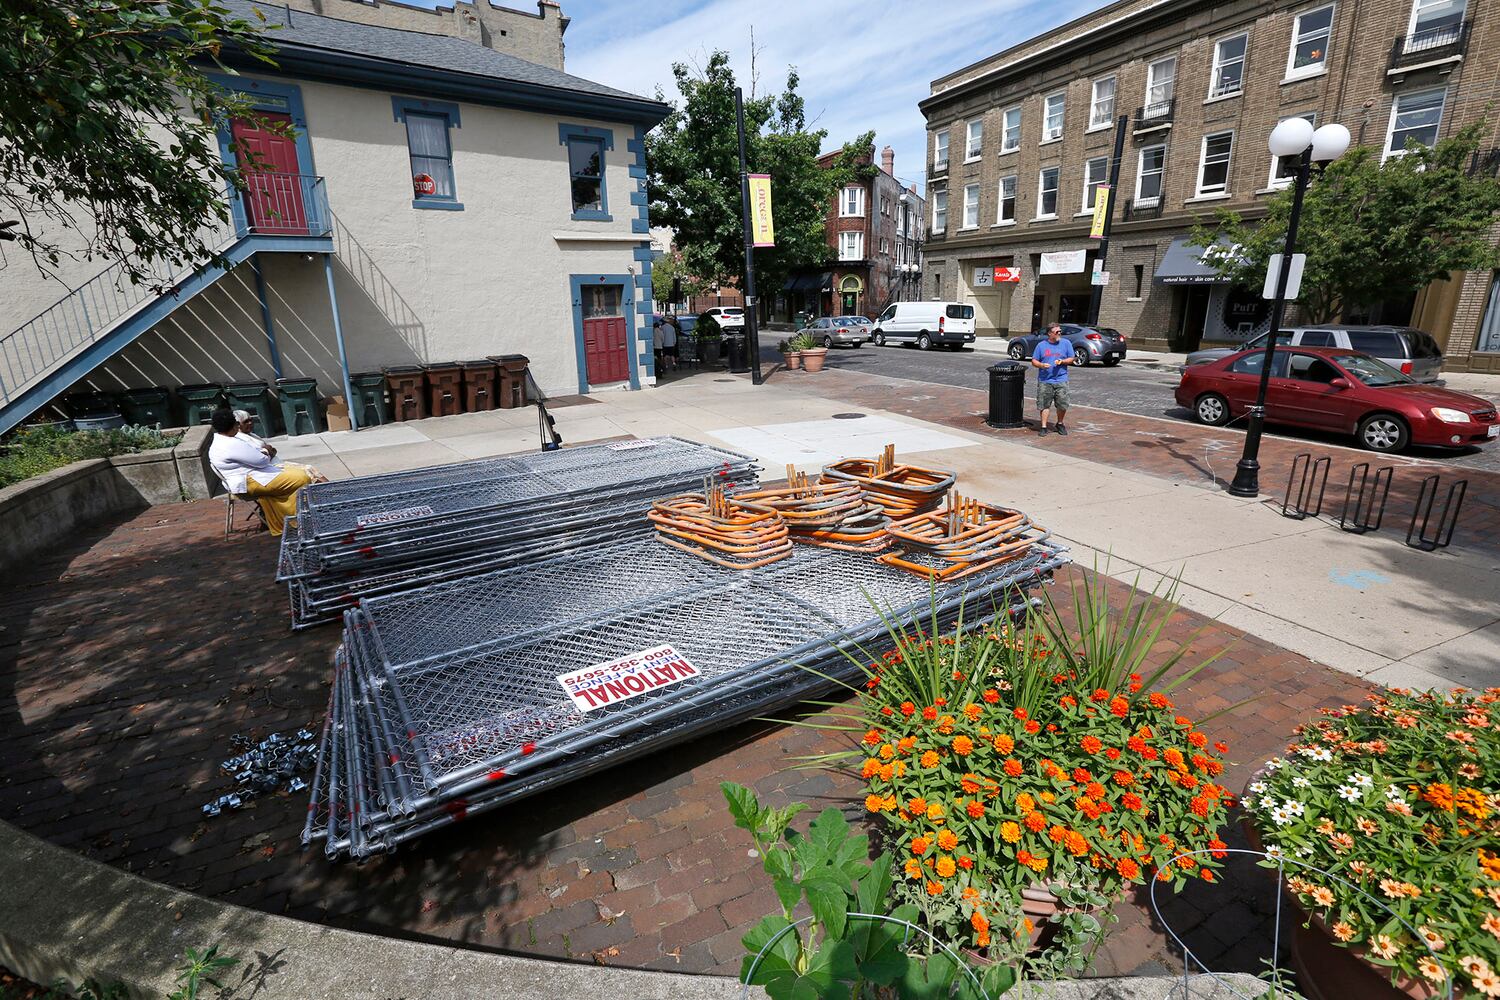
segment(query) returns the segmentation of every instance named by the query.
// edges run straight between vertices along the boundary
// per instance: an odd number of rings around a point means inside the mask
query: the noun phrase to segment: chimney
[[[882,170],[888,175],[893,176],[894,156],[894,149],[888,145],[881,150]]]

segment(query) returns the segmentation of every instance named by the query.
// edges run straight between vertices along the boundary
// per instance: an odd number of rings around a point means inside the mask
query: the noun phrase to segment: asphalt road
[[[860,348],[832,348],[826,366],[918,381],[986,390],[988,385],[987,368],[1005,355],[966,348],[957,352],[938,350],[923,352],[911,347],[877,347],[867,344]],[[1172,395],[1179,380],[1177,373],[1132,366],[1128,363],[1110,368],[1095,365],[1070,371],[1070,393],[1072,404],[1192,423],[1190,411],[1177,405]],[[1455,450],[1416,448],[1406,453],[1410,456],[1460,466],[1500,472],[1500,443],[1486,447]],[[1354,438],[1275,426],[1266,433],[1291,440],[1304,440],[1355,447]],[[781,359],[774,349],[763,346],[762,359],[767,366]],[[1026,399],[1034,400],[1035,379],[1027,377]],[[1243,421],[1238,421],[1229,429],[1242,429]]]

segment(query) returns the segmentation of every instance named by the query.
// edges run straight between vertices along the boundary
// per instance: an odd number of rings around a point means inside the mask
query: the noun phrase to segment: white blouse
[[[248,478],[260,485],[267,485],[284,471],[283,467],[268,457],[260,447],[250,442],[243,433],[230,436],[215,432],[209,451],[210,464],[223,478],[227,487],[232,493],[241,494],[246,491]]]

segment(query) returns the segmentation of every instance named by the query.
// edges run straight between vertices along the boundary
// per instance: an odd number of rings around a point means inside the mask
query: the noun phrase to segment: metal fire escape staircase
[[[256,173],[246,194],[235,197],[230,218],[205,241],[221,255],[218,263],[203,261],[166,276],[159,285],[131,284],[117,263],[80,285],[31,320],[0,338],[0,435],[11,430],[233,269],[257,253],[334,253],[333,221],[322,176]]]

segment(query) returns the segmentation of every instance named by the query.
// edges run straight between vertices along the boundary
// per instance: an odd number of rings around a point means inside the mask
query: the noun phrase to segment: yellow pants
[[[296,513],[296,493],[313,481],[315,474],[310,467],[288,463],[283,471],[267,484],[260,485],[252,478],[246,480],[246,495],[257,502],[261,508],[271,535],[278,536],[282,535],[285,518]]]

